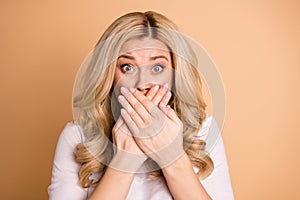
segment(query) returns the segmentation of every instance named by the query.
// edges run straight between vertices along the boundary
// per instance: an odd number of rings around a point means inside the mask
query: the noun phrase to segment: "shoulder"
[[[203,121],[200,129],[195,135],[195,140],[196,138],[205,140],[208,134],[210,128],[213,122],[213,117],[210,115],[206,115],[206,117],[204,121]]]
[[[84,141],[84,135],[80,126],[73,122],[68,122],[63,129],[59,137],[59,143],[62,142],[69,145],[74,146]]]
[[[78,173],[80,169],[81,165],[76,161],[75,156],[75,151],[77,144],[83,142],[83,135],[80,126],[79,126],[72,122],[68,122],[64,127],[60,135],[56,148],[52,171],[51,185],[48,188],[49,199],[86,199],[87,194],[87,190],[80,187],[78,183]]]
[[[214,120],[214,118],[210,115],[206,115],[206,118],[205,119],[202,123],[202,125],[200,131],[204,132],[207,131],[212,124]]]
[[[219,140],[221,136],[221,133],[218,125],[216,121],[213,116],[209,115],[206,115],[206,117],[204,121],[202,123],[200,130],[195,134],[194,139],[203,140],[206,142],[206,147],[207,151],[211,151]]]

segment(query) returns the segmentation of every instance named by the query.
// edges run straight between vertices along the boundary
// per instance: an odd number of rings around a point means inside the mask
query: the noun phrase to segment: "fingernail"
[[[126,94],[128,93],[128,91],[125,87],[121,87],[121,89],[120,87],[121,93]]]
[[[125,100],[124,96],[120,95],[119,94],[118,99],[120,103],[125,101]]]
[[[129,88],[129,90],[132,94],[133,93],[135,92],[135,88]]]
[[[167,99],[171,97],[172,94],[169,90],[166,95],[166,97]]]
[[[121,114],[125,114],[126,113],[125,109],[122,108],[121,110]]]
[[[160,106],[164,108],[167,106],[163,103],[161,102],[160,101],[159,106]]]
[[[153,88],[154,91],[157,91],[159,88],[158,84],[157,86],[156,84]]]
[[[166,82],[163,86],[164,88],[168,88],[169,84],[167,83]]]

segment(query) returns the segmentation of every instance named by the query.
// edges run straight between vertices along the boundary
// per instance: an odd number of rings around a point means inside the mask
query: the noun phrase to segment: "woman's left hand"
[[[123,108],[121,112],[122,117],[133,135],[136,142],[143,152],[155,161],[161,168],[167,166],[177,159],[184,153],[183,144],[183,126],[181,121],[176,114],[174,110],[162,103],[157,106],[142,93],[132,88],[130,92],[127,88],[121,87],[121,94],[118,99]]]

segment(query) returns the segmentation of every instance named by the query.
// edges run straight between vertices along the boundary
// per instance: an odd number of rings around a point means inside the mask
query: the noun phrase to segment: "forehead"
[[[147,56],[145,57],[151,56],[149,57],[154,56],[158,54],[166,55],[170,55],[170,54],[169,50],[165,44],[158,40],[150,38],[140,38],[142,39],[137,38],[135,39],[131,39],[125,42],[122,47],[120,51],[120,55],[125,54],[129,54],[139,56]]]

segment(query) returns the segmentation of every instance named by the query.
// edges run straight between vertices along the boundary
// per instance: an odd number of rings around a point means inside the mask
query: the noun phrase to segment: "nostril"
[[[151,89],[147,88],[137,88],[137,90],[141,92],[145,95],[147,94],[147,92]]]
[[[136,88],[140,91],[142,91],[147,90],[148,92],[149,88]]]

